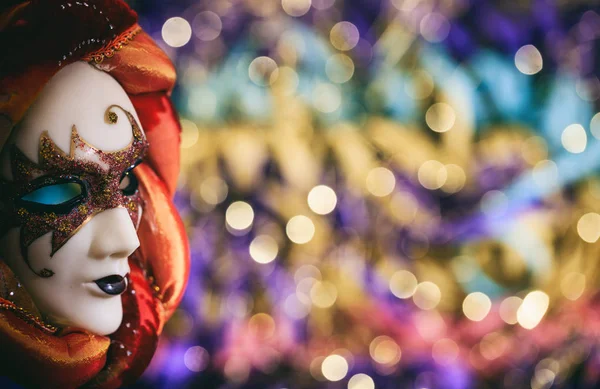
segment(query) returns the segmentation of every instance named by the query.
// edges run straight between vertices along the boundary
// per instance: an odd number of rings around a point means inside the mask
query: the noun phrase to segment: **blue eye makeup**
[[[79,179],[69,179],[62,182],[58,182],[46,185],[32,191],[18,199],[18,205],[25,208],[30,211],[35,212],[55,212],[61,214],[68,213],[86,197],[87,193],[85,185]]]
[[[22,197],[21,200],[31,202],[48,205],[59,205],[81,195],[83,193],[83,189],[79,183],[64,183],[62,184],[49,185],[38,189]]]

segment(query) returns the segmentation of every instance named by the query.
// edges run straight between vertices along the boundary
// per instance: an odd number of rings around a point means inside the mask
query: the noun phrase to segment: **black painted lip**
[[[94,281],[99,288],[105,293],[109,295],[119,295],[123,293],[127,288],[127,282],[125,277],[115,274],[114,274]]]

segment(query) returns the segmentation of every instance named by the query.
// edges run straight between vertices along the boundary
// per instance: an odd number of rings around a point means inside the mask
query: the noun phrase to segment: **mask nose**
[[[140,244],[135,227],[129,215],[128,211],[124,208],[114,208],[102,212],[95,216],[90,222],[94,224],[94,228],[91,247],[89,253],[91,257],[99,259],[109,258],[118,259],[126,258],[134,252],[138,248]]]

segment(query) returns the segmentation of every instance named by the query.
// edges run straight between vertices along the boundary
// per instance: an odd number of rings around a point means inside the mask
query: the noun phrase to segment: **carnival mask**
[[[122,87],[110,76],[85,63],[75,63],[64,68],[50,80],[15,132],[15,137],[2,152],[3,178],[0,182],[4,233],[0,240],[0,250],[2,257],[20,280],[48,321],[56,325],[80,327],[102,335],[114,332],[122,321],[121,295],[127,288],[128,257],[139,245],[136,229],[140,219],[142,206],[134,170],[141,161],[148,146],[143,133],[136,119],[133,106]]]

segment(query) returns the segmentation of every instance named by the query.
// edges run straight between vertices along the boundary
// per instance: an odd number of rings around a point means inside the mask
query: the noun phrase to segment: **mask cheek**
[[[52,244],[52,232],[48,232],[35,240],[25,249],[27,252],[27,259],[29,264],[35,273],[39,273],[46,269],[55,272],[52,268],[51,253],[53,251]]]
[[[33,301],[33,297],[27,285],[39,278],[36,274],[31,271],[21,255],[19,239],[20,235],[20,228],[16,227],[8,230],[4,235],[0,237],[0,297],[12,302],[37,317],[42,316],[37,307]],[[49,265],[48,261],[43,258],[35,261],[35,266],[40,270]],[[47,244],[50,244],[47,238]],[[47,252],[50,249],[46,247]]]
[[[8,229],[5,234],[0,237],[0,254],[1,258],[11,269],[15,270],[19,262],[19,258],[21,258],[20,243],[20,227]]]
[[[0,251],[2,254],[2,258],[15,274],[21,281],[27,283],[29,279],[39,278],[38,273],[51,267],[50,256],[52,248],[51,240],[52,236],[51,232],[41,236],[32,242],[25,250],[27,251],[28,261],[23,258],[20,240],[21,227],[10,229],[0,240]]]

